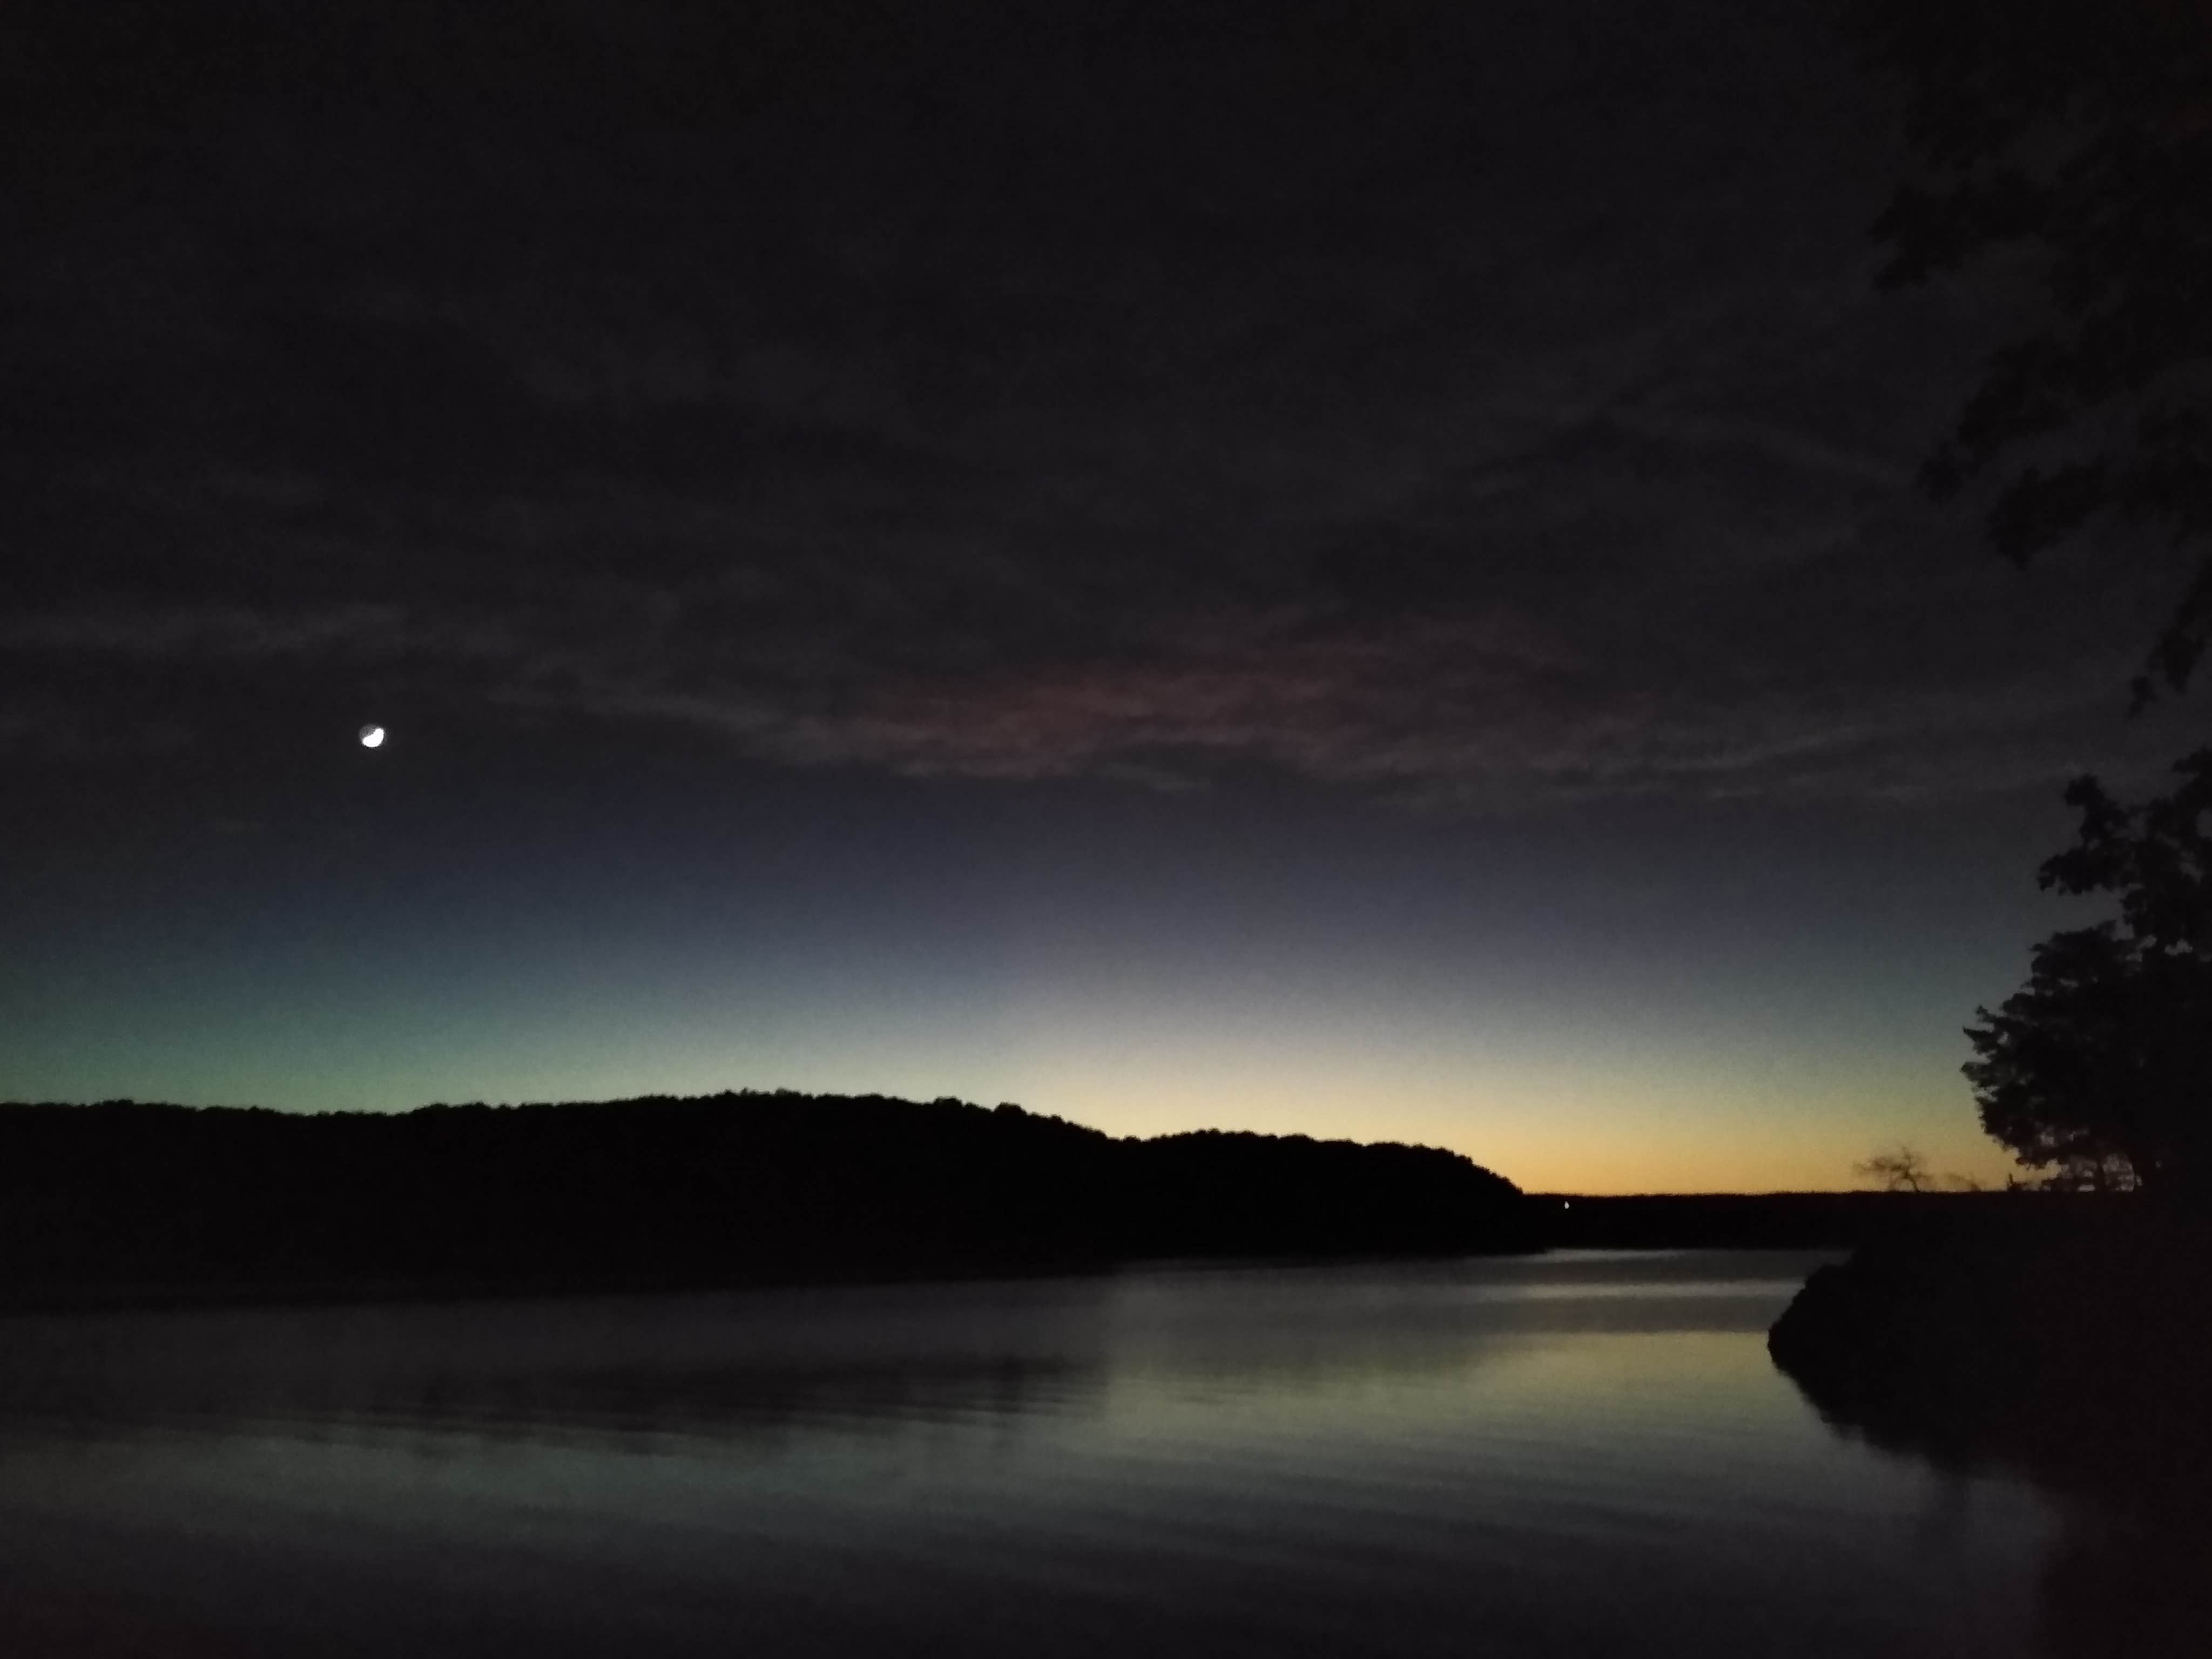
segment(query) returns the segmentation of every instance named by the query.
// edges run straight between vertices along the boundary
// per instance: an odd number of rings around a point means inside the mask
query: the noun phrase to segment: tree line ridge
[[[1462,1253],[1534,1248],[1534,1213],[1514,1183],[1448,1150],[1211,1131],[1126,1139],[1012,1105],[748,1091],[706,1096],[503,1105],[436,1103],[405,1112],[308,1113],[117,1102],[0,1103],[0,1296],[20,1303],[103,1297],[647,1287],[1086,1267],[1165,1256]]]

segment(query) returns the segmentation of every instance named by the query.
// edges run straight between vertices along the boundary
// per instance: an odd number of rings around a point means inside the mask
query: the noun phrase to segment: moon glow
[[[385,742],[386,732],[382,726],[374,724],[362,726],[359,733],[359,739],[363,747],[373,749],[379,747]]]

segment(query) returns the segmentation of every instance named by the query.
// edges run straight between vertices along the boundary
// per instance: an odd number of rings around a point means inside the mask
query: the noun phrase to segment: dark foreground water
[[[1049,1655],[2006,1655],[2043,1650],[2039,1578],[2063,1529],[2057,1510],[2014,1480],[1949,1476],[1830,1431],[1768,1362],[1762,1334],[1819,1255],[1697,1251],[1341,1267],[1167,1270],[1096,1279],[665,1297],[0,1319],[0,1652],[9,1654]]]

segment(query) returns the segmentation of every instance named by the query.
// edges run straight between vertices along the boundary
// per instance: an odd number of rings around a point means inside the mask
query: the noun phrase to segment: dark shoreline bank
[[[2212,1485],[2212,1220],[2133,1198],[2030,1198],[1960,1224],[1911,1226],[1861,1245],[1846,1262],[1818,1269],[1769,1333],[1771,1355],[1828,1421],[1883,1447],[1921,1455],[1948,1467],[2011,1466],[2056,1489],[2154,1510],[2203,1512]]]

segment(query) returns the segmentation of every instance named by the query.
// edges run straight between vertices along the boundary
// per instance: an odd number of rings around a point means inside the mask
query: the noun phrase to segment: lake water
[[[0,1319],[0,1650],[11,1655],[2008,1655],[2038,1651],[2037,1576],[2060,1522],[2034,1491],[2010,1479],[1953,1477],[1826,1427],[1767,1359],[1763,1332],[1821,1255],[1772,1252],[1580,1253],[1446,1263],[1168,1269],[1086,1279],[591,1300]]]

